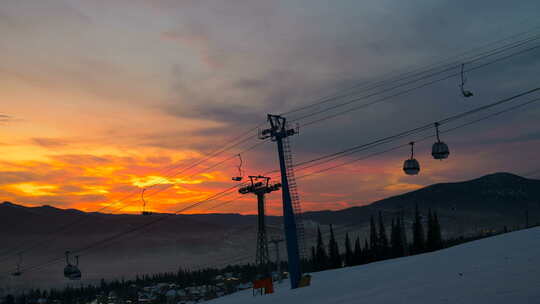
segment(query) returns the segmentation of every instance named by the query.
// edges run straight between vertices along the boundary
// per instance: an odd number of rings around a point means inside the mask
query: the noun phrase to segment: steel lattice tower
[[[277,183],[270,186],[269,182],[270,178],[262,176],[249,176],[252,185],[238,189],[240,193],[243,194],[253,193],[257,196],[258,208],[258,223],[257,238],[256,259],[256,263],[260,268],[261,272],[269,275],[270,270],[268,267],[270,262],[269,257],[268,242],[266,229],[265,212],[265,198],[266,194],[280,189],[281,184]]]

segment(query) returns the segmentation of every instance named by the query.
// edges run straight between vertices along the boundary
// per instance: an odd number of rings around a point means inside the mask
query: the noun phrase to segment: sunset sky
[[[237,157],[209,170],[205,169],[259,142],[254,129],[250,140],[190,170],[181,171],[216,149],[222,148],[237,136],[265,121],[266,113],[283,113],[358,84],[423,66],[535,27],[533,34],[540,34],[538,19],[540,4],[538,0],[510,1],[399,1],[395,0],[341,1],[284,1],[74,0],[2,0],[0,11],[0,200],[32,206],[45,205],[94,211],[112,205],[102,212],[139,212],[141,208],[140,192],[146,187],[150,209],[164,213],[178,210],[236,184],[230,178],[237,174]],[[438,182],[458,181],[500,171],[524,174],[540,168],[538,153],[540,146],[540,105],[533,105],[442,136],[452,151],[448,161],[434,161],[430,155],[431,140],[417,144],[417,157],[423,167],[420,176],[406,177],[400,167],[409,154],[408,147],[297,181],[304,210],[337,209],[363,204]],[[300,134],[291,138],[295,161],[305,161],[435,121],[540,86],[540,49],[535,50],[467,74],[467,87],[476,93],[471,99],[461,98],[456,77],[333,119],[300,128]],[[245,173],[254,175],[277,169],[275,143],[265,143],[243,154]],[[221,207],[218,202],[236,198],[236,194],[199,206],[186,212],[256,212],[255,197],[246,196]],[[270,213],[280,214],[280,193],[269,195]],[[386,149],[390,145],[367,151],[364,155]],[[416,139],[407,138],[393,145]],[[299,117],[309,111],[291,115]]]

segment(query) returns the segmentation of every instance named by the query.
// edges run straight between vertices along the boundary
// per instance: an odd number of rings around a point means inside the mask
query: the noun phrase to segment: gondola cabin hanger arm
[[[461,82],[460,87],[462,96],[466,98],[472,97],[474,94],[470,91],[465,89],[464,87],[467,80],[464,75],[464,64],[465,66],[464,62],[461,66],[461,74],[460,72],[461,78]]]
[[[142,207],[141,215],[146,216],[150,215],[153,213],[151,212],[146,210],[147,206],[147,202],[144,198],[144,195],[146,188],[142,190],[141,195],[141,199],[143,204]]]
[[[238,160],[239,158],[239,163],[237,167],[238,169],[238,176],[236,176],[232,177],[232,180],[235,181],[242,181],[244,173],[243,172],[243,160],[241,154],[237,154]]]

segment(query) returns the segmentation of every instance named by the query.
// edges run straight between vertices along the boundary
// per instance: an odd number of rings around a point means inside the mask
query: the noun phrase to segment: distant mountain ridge
[[[430,208],[438,213],[443,231],[446,235],[460,235],[487,229],[498,229],[526,224],[526,214],[530,223],[540,222],[540,180],[528,179],[508,173],[495,173],[468,181],[436,184],[374,202],[370,205],[334,211],[305,212],[307,247],[314,243],[316,227],[320,225],[326,240],[328,231],[327,224],[333,224],[337,239],[342,244],[345,232],[362,239],[368,236],[369,218],[381,212],[388,227],[392,218],[402,212],[409,228],[415,206],[418,205],[424,216]],[[83,254],[81,262],[87,279],[96,282],[103,277],[110,278],[122,275],[129,277],[142,273],[173,271],[179,267],[213,264],[232,259],[254,262],[257,220],[255,215],[223,214],[199,214],[195,215],[176,215],[99,247]],[[17,252],[24,250],[23,265],[31,265],[62,256],[65,250],[76,250],[136,227],[140,227],[163,215],[142,216],[135,214],[86,213],[75,209],[62,209],[50,206],[26,207],[7,202],[0,204],[0,237],[2,244],[0,251],[0,271],[12,271],[18,257]],[[61,271],[62,265],[55,264],[45,269],[22,277],[29,285],[34,280],[44,280],[52,286],[65,283]],[[267,218],[270,237],[281,235],[282,217],[272,216]]]
[[[524,223],[527,211],[531,223],[540,221],[540,180],[529,179],[509,173],[494,173],[469,181],[434,184],[420,189],[380,200],[366,206],[349,208],[337,211],[324,211],[308,212],[304,214],[305,218],[321,223],[329,224],[338,222],[352,224],[362,222],[366,223],[370,216],[379,212],[391,216],[399,212],[403,212],[410,217],[416,205],[424,212],[430,209],[438,212],[439,216],[447,220],[459,217],[467,217],[470,222],[474,221],[481,226],[490,222],[495,222],[504,218],[510,221],[502,221],[500,225],[520,223]]]
[[[377,201],[365,206],[353,207],[335,211],[324,210],[304,213],[304,218],[321,224],[354,225],[362,226],[368,222],[370,216],[380,212],[391,216],[401,211],[409,215],[417,204],[421,210],[430,209],[437,211],[442,218],[465,216],[484,222],[490,218],[497,219],[504,217],[522,221],[524,217],[524,212],[528,211],[530,223],[540,221],[540,180],[529,179],[510,173],[495,173],[467,181],[434,184],[423,188]],[[15,232],[11,228],[25,217],[30,217],[33,225],[26,226],[19,233],[36,233],[32,226],[53,225],[61,226],[69,223],[70,219],[80,218],[83,222],[89,222],[92,228],[87,231],[81,228],[80,233],[93,233],[109,231],[143,223],[147,218],[134,214],[112,214],[91,212],[87,213],[74,209],[62,209],[46,205],[38,207],[26,207],[7,202],[0,204],[0,231]],[[151,231],[159,231],[163,229],[167,231],[176,230],[195,232],[199,231],[217,230],[254,224],[256,220],[255,215],[223,214],[194,214],[192,215],[177,215],[156,225]],[[270,224],[280,225],[279,217],[269,216]],[[81,225],[74,225],[75,229]]]

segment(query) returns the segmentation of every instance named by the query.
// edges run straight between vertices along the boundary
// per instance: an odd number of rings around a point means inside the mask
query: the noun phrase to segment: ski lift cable
[[[382,93],[406,86],[410,84],[452,71],[460,67],[464,63],[460,62],[456,62],[446,66],[441,71],[435,71],[438,69],[432,69],[417,74],[418,77],[405,77],[401,80],[413,79],[403,83],[395,84],[397,81],[392,82],[393,86],[370,94],[364,96],[353,98],[352,100],[323,109],[315,111],[293,119],[290,121],[294,122],[317,115],[336,108],[381,94]],[[540,39],[540,35],[535,35],[535,36],[519,42],[490,51],[467,60],[467,63],[472,63],[491,57],[496,56],[513,49],[518,48]],[[384,85],[379,85],[378,88]],[[459,76],[459,73],[455,74]],[[349,95],[343,95],[346,97]]]
[[[193,174],[186,177],[187,178],[191,178],[201,173],[202,172],[208,172],[208,170],[213,169],[237,157],[237,155],[231,155],[223,160],[208,167],[204,168],[204,169],[205,170],[194,173]],[[172,183],[166,185],[162,188],[155,191],[149,194],[148,196],[152,196],[164,191],[173,186],[177,184],[176,183]],[[241,153],[245,153],[250,151],[269,141],[261,141],[243,150]]]
[[[37,243],[32,246],[20,251],[22,253],[38,248],[45,244],[49,243],[54,237],[51,238],[45,239],[44,239],[40,242]],[[245,150],[243,151],[245,152],[249,151],[257,147],[264,142],[260,142],[252,146]],[[226,161],[230,160],[232,158],[236,156],[234,155],[227,159],[226,159],[219,163],[215,164],[212,166],[205,169],[210,169],[211,167],[215,167]],[[59,232],[64,230],[73,226],[72,222],[70,224],[62,226],[58,231]],[[118,212],[125,208],[129,206],[130,205],[125,205],[121,207],[112,211],[113,213]],[[150,194],[149,196],[157,194],[159,192],[165,191],[167,189],[161,189],[156,192]],[[79,222],[86,220],[83,218],[82,220],[78,220],[74,222],[76,224],[81,223]],[[0,260],[1,263],[10,259],[10,257],[9,257],[2,260]],[[241,184],[237,186],[242,186],[246,184]],[[172,185],[167,185],[170,186]]]
[[[527,39],[516,42],[519,44],[514,43],[513,45],[512,45],[500,47],[494,50],[490,50],[491,54],[487,53],[482,54],[485,56],[486,54],[490,56],[494,55],[493,54],[493,51],[497,51],[500,52],[502,48],[506,48],[502,50],[507,50],[509,46],[510,47],[513,48],[524,44],[532,41],[540,39],[540,35],[535,35],[537,36],[528,37]],[[524,34],[529,32],[531,31],[526,31],[510,36],[511,37],[516,37]],[[264,124],[261,124],[251,129],[246,133],[248,133],[259,127]],[[473,62],[477,60],[477,59],[473,58],[472,60],[469,60],[469,62]],[[504,38],[499,40],[499,41],[503,41],[507,38]]]
[[[535,37],[535,39],[538,39],[540,37]],[[251,131],[255,129],[254,127],[253,129],[249,130]],[[477,66],[475,69],[478,68]],[[471,70],[472,70],[472,69],[471,68]]]
[[[240,139],[236,143],[234,142],[209,154],[208,156],[181,170],[175,173],[173,176],[176,176],[189,170],[207,161],[210,159],[214,158],[224,152],[228,151],[233,148],[248,141],[253,139],[253,137],[251,136],[245,136],[256,130],[265,124],[262,123],[257,126],[253,128],[252,128],[241,136],[237,137]]]
[[[511,101],[524,96],[535,92],[540,91],[540,87],[538,87],[533,89],[517,94],[513,96],[478,108],[470,111],[465,112],[461,114],[455,115],[439,121],[440,124],[446,124],[452,121],[480,111],[488,109]],[[409,134],[411,131],[422,130],[426,127],[432,127],[432,122],[421,127],[412,129],[410,131],[400,133],[399,136],[386,137],[389,138],[400,138],[401,134],[405,133]],[[506,109],[502,111],[495,114],[490,114],[489,117],[503,113],[510,110]],[[220,193],[226,193],[232,189],[238,188],[238,185],[226,190]],[[528,104],[536,101],[539,99],[533,99],[535,100],[526,103],[524,104]],[[515,107],[509,109],[511,110],[524,105],[519,105]],[[344,151],[349,151],[352,149],[348,149]],[[468,123],[464,125],[468,125],[472,123]],[[337,153],[333,153],[332,155],[336,155]],[[301,164],[308,163],[305,162]],[[179,211],[178,213],[183,211]]]
[[[125,234],[120,237],[115,238],[102,243],[91,247],[85,250],[85,255],[88,255],[90,251],[100,248],[102,249],[113,244],[115,242],[121,240],[127,240],[131,238],[136,238],[143,233],[147,229],[152,227],[155,223],[149,223],[147,226],[141,227],[134,231]],[[205,211],[216,210],[216,209],[230,204],[242,197],[235,192],[231,192],[223,195],[219,197],[214,198],[210,201],[223,198],[228,196],[232,194],[237,194],[234,198],[224,201],[220,201],[216,204],[205,208]],[[165,214],[161,220],[155,222],[157,223],[169,219],[173,218],[172,215],[177,215],[177,212],[172,214]],[[199,205],[186,209],[182,209],[181,212],[185,212],[201,205]],[[78,253],[83,251],[79,250]]]
[[[302,170],[345,156],[362,151],[370,149],[379,145],[385,144],[389,142],[423,132],[429,130],[433,127],[433,123],[429,123],[416,128],[415,128],[390,136],[375,140],[365,144],[358,145],[336,152],[298,163],[294,164],[294,168],[298,170]],[[462,118],[506,103],[513,102],[522,97],[540,91],[540,87],[537,87],[498,101],[455,115],[446,118],[438,121],[440,125],[446,124]],[[265,174],[276,173],[280,170],[273,170],[265,173]]]
[[[400,96],[405,95],[411,92],[428,86],[451,78],[460,74],[458,73],[454,73],[419,85],[396,93],[392,95],[385,96],[367,103],[359,105],[355,107],[320,118],[307,122],[300,126],[305,127],[315,124],[340,116],[345,115],[358,110],[374,104],[394,98]],[[522,50],[512,54],[502,57],[498,58],[494,60],[474,67],[467,70],[468,71],[476,70],[501,61],[505,60],[524,53],[539,49],[540,45],[536,45],[536,46]]]
[[[233,139],[232,143],[223,148],[218,149],[208,155],[207,157],[214,157],[230,149],[243,143],[252,138],[251,136],[243,139],[248,134],[258,129],[259,125],[245,132],[240,136],[236,137],[237,141]],[[119,199],[96,210],[92,212],[95,213],[101,212],[134,196],[140,192],[136,190]],[[64,231],[68,228],[81,222],[81,218],[60,227],[50,234],[55,234]],[[23,245],[27,243],[27,241],[19,243],[20,245],[13,246],[17,249],[9,249],[1,254],[0,256],[11,255],[15,251],[20,250],[19,248]],[[155,182],[159,183],[161,181],[166,181],[166,178],[170,178],[178,175],[185,171],[184,170],[177,172],[171,176],[165,176]],[[112,211],[113,213],[120,211],[130,205],[125,205],[117,209]],[[253,146],[246,149],[240,153],[245,153],[253,149]],[[195,164],[190,166],[186,168],[186,170],[191,168],[195,165],[197,165],[201,162],[196,162]],[[166,168],[164,172],[170,171],[174,167],[169,167],[171,168]],[[258,142],[257,145],[258,146],[265,142]],[[2,259],[0,262],[1,263],[7,259]],[[242,139],[239,141],[238,139]]]
[[[309,160],[294,164],[294,168],[297,170],[303,170],[323,164],[352,154],[371,149],[377,146],[385,144],[398,139],[418,134],[431,129],[433,127],[433,123],[429,123],[422,126],[390,136],[370,142],[370,143],[358,145],[353,147]],[[500,105],[505,103],[512,102],[521,97],[540,91],[540,87],[539,87],[520,93],[511,97],[500,100],[490,104],[443,119],[437,122],[441,125],[449,123],[462,118]],[[409,144],[405,144],[384,151],[384,153],[400,149]],[[264,175],[279,173],[279,170],[275,169],[264,173]],[[514,108],[522,107],[519,105]],[[500,113],[503,113],[507,110],[504,110]],[[433,137],[429,136],[425,139]],[[498,112],[494,115],[499,115]],[[510,110],[514,109],[513,106]],[[375,155],[379,155],[377,152]],[[530,101],[535,102],[536,100]]]
[[[485,118],[477,119],[479,120],[474,120],[463,125],[466,126],[501,114],[521,107],[529,104],[538,101],[538,99],[534,99],[530,101],[523,104],[518,105],[489,115]],[[439,123],[446,124],[458,119],[465,117],[465,115],[456,115],[450,119],[446,119]],[[514,95],[513,99],[508,98],[502,101],[509,102],[524,95],[522,94]],[[407,144],[403,145],[400,145],[396,147],[391,149],[390,151],[406,146]],[[416,143],[432,137],[431,135],[421,140],[415,140]],[[491,107],[496,106],[501,104],[500,100],[499,102],[493,103]],[[306,169],[317,165],[311,165],[313,166],[304,167],[298,170]],[[529,91],[530,93],[538,91],[539,88]],[[445,133],[450,131],[454,129],[443,131],[438,132],[440,133]],[[469,111],[469,115],[479,112],[477,111],[473,112]],[[488,107],[483,107],[482,111],[488,109]],[[342,156],[347,156],[353,153],[349,153]],[[332,158],[327,161],[333,160],[338,158]],[[433,124],[428,124],[424,126],[432,125]],[[421,132],[415,132],[416,134]],[[359,151],[366,150],[364,149]],[[338,152],[333,154],[340,153]]]
[[[232,144],[224,148],[215,150],[215,151],[211,153],[205,158],[204,158],[200,161],[176,173],[175,176],[184,172],[194,167],[207,160],[220,154],[236,145],[240,144],[248,140],[248,138],[246,138],[246,139],[236,143],[233,142]],[[111,206],[128,199],[137,193],[133,193],[126,196],[126,197],[116,201],[115,203],[107,205],[103,207],[96,211],[97,212],[103,211]],[[256,128],[252,128],[237,138],[240,139],[241,137],[246,135],[250,133],[254,130],[255,130],[263,124],[259,124],[261,125],[254,127]],[[178,166],[174,166],[172,167],[165,170],[168,171],[175,169]],[[314,122],[306,124],[306,126],[311,124]],[[61,227],[62,230],[65,227]],[[67,226],[71,226],[71,223],[70,225]],[[5,255],[6,253],[2,254]],[[348,110],[347,113],[349,112]]]
[[[499,113],[503,113],[505,111],[502,111]],[[533,90],[536,91],[538,89]],[[476,111],[475,110],[475,112],[476,112]]]
[[[521,104],[496,112],[475,120],[452,128],[447,130],[441,131],[441,133],[447,133],[452,131],[478,122],[496,116],[532,103],[540,101],[540,97]],[[82,252],[87,251],[101,244],[106,243],[119,238],[129,233],[145,228],[169,217],[165,216],[142,226],[137,227],[100,241],[93,244],[77,250],[77,252]],[[349,162],[330,167],[331,168],[325,168],[318,171],[303,175],[298,177],[299,179],[336,168],[359,160],[364,159],[392,151],[407,145],[409,144],[404,144],[382,151],[376,152]],[[173,214],[177,214],[186,210],[196,207],[204,201],[201,201],[180,210]],[[216,196],[229,191],[238,187],[240,185],[236,185],[214,196]],[[436,136],[434,134],[415,141],[420,142]],[[34,269],[38,266],[42,267],[45,264],[42,264],[25,269],[25,271]],[[46,264],[58,262],[58,258]]]
[[[411,70],[413,71],[397,73],[399,75],[392,76],[390,75],[381,77],[383,80],[377,81],[372,85],[377,86],[388,81],[399,81],[404,77],[413,74],[417,75],[419,73],[433,70],[442,66],[463,61],[462,57],[468,54],[490,47],[494,45],[526,35],[535,31],[540,28],[540,26],[534,26],[521,32],[507,36],[498,40],[486,43],[482,45],[463,52],[457,55],[447,57],[436,62],[422,67]],[[307,105],[296,108],[280,114],[282,116],[291,114],[324,104],[343,96],[342,92],[340,96],[337,92],[336,94],[325,96]],[[368,82],[367,84],[361,83],[356,84],[346,89],[339,91],[349,91],[360,88],[371,84]],[[451,63],[443,63],[450,60],[455,60]]]
[[[42,239],[29,247],[25,246],[22,250],[20,247],[28,243],[27,241],[19,243],[15,248],[5,252],[0,256],[8,256],[5,258],[0,260],[0,264],[11,259],[13,253],[25,253],[41,246],[48,243],[55,238],[53,236],[49,238]],[[52,235],[56,234],[71,228],[83,222],[89,218],[90,213],[84,214],[82,219],[78,219],[72,222],[66,224],[60,227],[53,232],[49,233]],[[94,212],[100,212],[133,196],[133,194],[131,194],[106,206]],[[167,184],[166,187],[150,193],[146,196],[149,197],[155,195],[166,190],[175,185],[176,184]],[[207,170],[214,168],[228,161],[237,155],[233,155],[209,167],[205,168]],[[259,142],[256,144],[251,146],[244,150],[240,153],[245,153],[252,150],[257,147],[265,143],[266,142]],[[126,204],[116,209],[111,210],[111,213],[116,213],[130,206],[130,204]],[[186,178],[190,178],[200,173],[194,173]]]
[[[531,38],[527,39],[529,40],[524,41],[520,41],[520,44],[518,45],[514,45],[510,47],[513,47],[520,46],[527,42],[530,42],[531,41]],[[534,36],[532,39],[533,40],[535,40],[540,39],[540,36]],[[479,68],[477,67],[475,68],[474,69],[475,69]],[[472,62],[474,61],[470,61],[468,62]],[[469,69],[472,70],[473,70],[473,69]],[[447,79],[446,77],[445,79]],[[308,125],[307,123],[306,125]]]
[[[506,109],[493,113],[472,121],[456,126],[446,130],[441,131],[440,133],[448,133],[453,131],[479,122],[508,112],[525,106],[536,102],[540,101],[540,97],[521,104],[516,105]],[[314,172],[309,173],[298,177],[298,179],[302,179],[310,176],[346,165],[357,161],[366,159],[375,156],[399,149],[410,144],[411,143],[405,143],[407,144],[402,144],[383,151],[376,152],[348,162],[319,170]],[[121,234],[112,237],[106,240],[100,242],[100,243],[109,242],[114,239],[116,239],[126,234],[127,233],[131,233],[132,231],[128,232],[124,232]],[[165,218],[165,217],[147,224],[142,227],[137,227],[131,230],[136,231],[145,228]],[[89,250],[95,247],[97,245],[95,243],[82,249],[77,250],[77,252],[81,252]],[[414,142],[421,142],[434,137],[437,135],[430,135],[417,140]],[[188,208],[184,208],[176,213],[175,214],[185,211]],[[234,200],[231,200],[224,203],[228,203]],[[192,206],[188,207],[192,209]]]
[[[407,80],[414,77],[407,76],[391,82],[394,86],[387,90],[392,90],[428,78],[451,71],[457,68],[459,68],[462,62],[454,62],[441,67],[439,68],[445,68],[437,72],[437,68],[433,68],[416,74],[417,78],[404,83],[396,84],[403,80]],[[497,55],[512,49],[523,46],[529,43],[540,39],[540,34],[525,40],[492,50],[468,59],[468,64],[485,58]],[[291,119],[291,121],[295,121],[319,114],[319,112],[322,112],[334,109],[332,106],[331,107],[313,112],[297,118]],[[381,83],[381,84],[354,94],[345,94],[340,97],[351,97],[362,92],[368,91],[373,88],[384,87],[385,83]],[[354,100],[358,99],[361,100],[381,94],[381,92],[376,92],[368,95],[354,98]],[[382,93],[386,92],[383,89]],[[430,72],[433,73],[426,74]]]
[[[24,253],[39,247],[50,242],[54,237],[53,235],[51,238],[43,239],[35,244],[31,246],[21,250],[19,245],[16,247],[19,252]],[[56,234],[72,227],[79,224],[88,218],[90,213],[83,215],[88,217],[86,218],[76,220],[60,227],[51,234]],[[245,153],[263,144],[265,142],[258,142],[258,143],[242,151],[241,153]],[[154,195],[160,192],[164,191],[173,186],[169,184],[168,187],[160,189],[154,192],[146,196],[148,197]],[[208,169],[215,167],[236,156],[234,155],[224,160],[205,169]],[[118,212],[131,205],[123,205],[121,207],[111,211],[113,213]],[[13,256],[8,256],[0,261],[0,263],[10,260]],[[98,212],[110,207],[111,203],[110,205],[100,208]],[[125,197],[126,199],[134,195],[133,193]],[[114,202],[115,205],[120,202],[120,200]],[[28,242],[21,242],[21,245],[23,245]],[[197,174],[193,174],[187,178],[192,177]],[[250,132],[256,129],[254,128],[248,131]],[[16,250],[10,250],[11,253]]]
[[[219,149],[208,155],[208,157],[212,157],[217,155],[217,154],[221,153],[226,150],[224,149]],[[99,210],[103,210],[110,207],[111,206],[119,202],[117,201],[116,203],[109,205],[105,206]],[[247,132],[242,135],[247,134],[248,134],[259,127],[260,125],[256,127],[251,129]],[[132,196],[131,194],[130,196],[126,197],[126,199]],[[170,170],[174,168],[170,168],[166,170]],[[186,170],[190,168],[188,166],[188,168]],[[235,143],[238,144],[240,143]],[[238,138],[240,138],[239,136]],[[178,172],[177,174],[179,174]],[[99,212],[98,210],[97,212]],[[79,222],[78,220],[77,222]],[[69,226],[71,226],[70,224]]]
[[[120,238],[131,233],[135,232],[153,225],[158,223],[171,217],[199,206],[203,204],[213,200],[218,199],[231,193],[232,190],[237,190],[235,189],[246,185],[249,183],[242,183],[231,187],[210,196],[202,200],[180,209],[174,212],[175,213],[166,214],[153,220],[140,225],[118,233],[113,235],[97,241],[93,243],[73,251],[71,252],[81,253],[92,249],[93,248],[104,244]],[[29,267],[23,270],[26,272],[44,267],[45,266],[63,261],[64,257],[59,257],[47,262]]]
[[[368,91],[368,90],[383,86],[388,82],[393,84],[411,77],[412,76],[418,76],[423,74],[443,67],[452,65],[455,69],[455,65],[461,63],[466,59],[461,58],[451,63],[444,64],[440,63],[426,66],[427,70],[416,72],[412,75],[408,72],[403,73],[394,78],[386,79],[377,82],[373,85],[362,90],[363,91]],[[495,51],[508,49],[513,47],[517,47],[538,39],[538,33],[519,41],[515,41],[497,48],[469,57],[469,62],[477,57],[484,55],[487,55]],[[340,95],[333,96],[326,98],[321,99],[323,100],[280,114],[283,115],[291,114],[301,110],[317,106],[323,103],[325,103],[344,97],[351,95],[352,94],[342,94]],[[531,29],[530,30],[513,35],[488,44],[485,47],[489,46],[491,44],[495,44],[512,38],[516,38],[539,28],[540,26],[536,26]],[[465,54],[473,52],[475,49],[463,53]],[[353,88],[363,85],[361,84],[353,87]],[[476,49],[483,49],[481,47]],[[421,68],[417,70],[422,70]],[[361,93],[358,92],[354,94]]]
[[[297,122],[304,119],[328,112],[329,111],[366,99],[397,89],[413,84],[420,81],[425,80],[444,73],[452,71],[461,66],[462,65],[453,65],[451,67],[416,78],[403,83],[400,83],[389,88],[359,97],[357,97],[342,103],[334,105],[330,107],[310,113],[294,119],[292,122]],[[499,57],[487,62],[465,70],[465,72],[472,71],[501,61],[539,48],[540,45],[536,45],[532,47],[518,50],[511,54]],[[410,91],[438,82],[454,77],[459,76],[460,72],[453,73],[444,77],[421,86],[413,87]],[[470,64],[484,59],[490,57],[498,55],[508,50],[507,48],[478,58],[474,60],[469,61]],[[381,101],[380,101],[371,102],[361,105],[361,107],[370,106]],[[399,93],[396,95],[390,95],[383,100],[401,95],[403,93]],[[513,48],[525,45],[527,43],[522,43],[511,48]],[[540,40],[540,35],[534,38],[534,40]],[[312,123],[308,123],[303,126],[311,124]],[[409,89],[404,92],[408,93]],[[348,113],[351,110],[347,110]]]
[[[325,168],[302,175],[296,178],[301,179],[337,168],[359,161],[369,158],[387,153],[393,151],[401,149],[409,145],[409,143],[405,143],[380,151],[369,154],[346,162],[329,167]],[[521,104],[516,105],[500,111],[489,114],[478,119],[473,120],[451,128],[449,129],[440,131],[441,134],[452,132],[456,130],[470,125],[475,124],[493,117],[515,110],[533,103],[539,102],[540,98],[536,98]],[[415,140],[414,143],[422,142],[437,136],[435,135],[429,135]]]
[[[336,156],[346,155],[371,148],[378,145],[426,131],[431,129],[434,123],[429,123],[418,127],[402,132],[364,144],[359,145],[340,151],[305,161],[297,163],[293,166],[296,168],[301,168],[308,164],[315,163],[319,161],[328,159],[333,160]],[[437,122],[441,125],[458,119],[498,106],[505,103],[512,102],[521,97],[540,91],[540,87],[535,88],[501,100],[455,115],[448,117]]]

